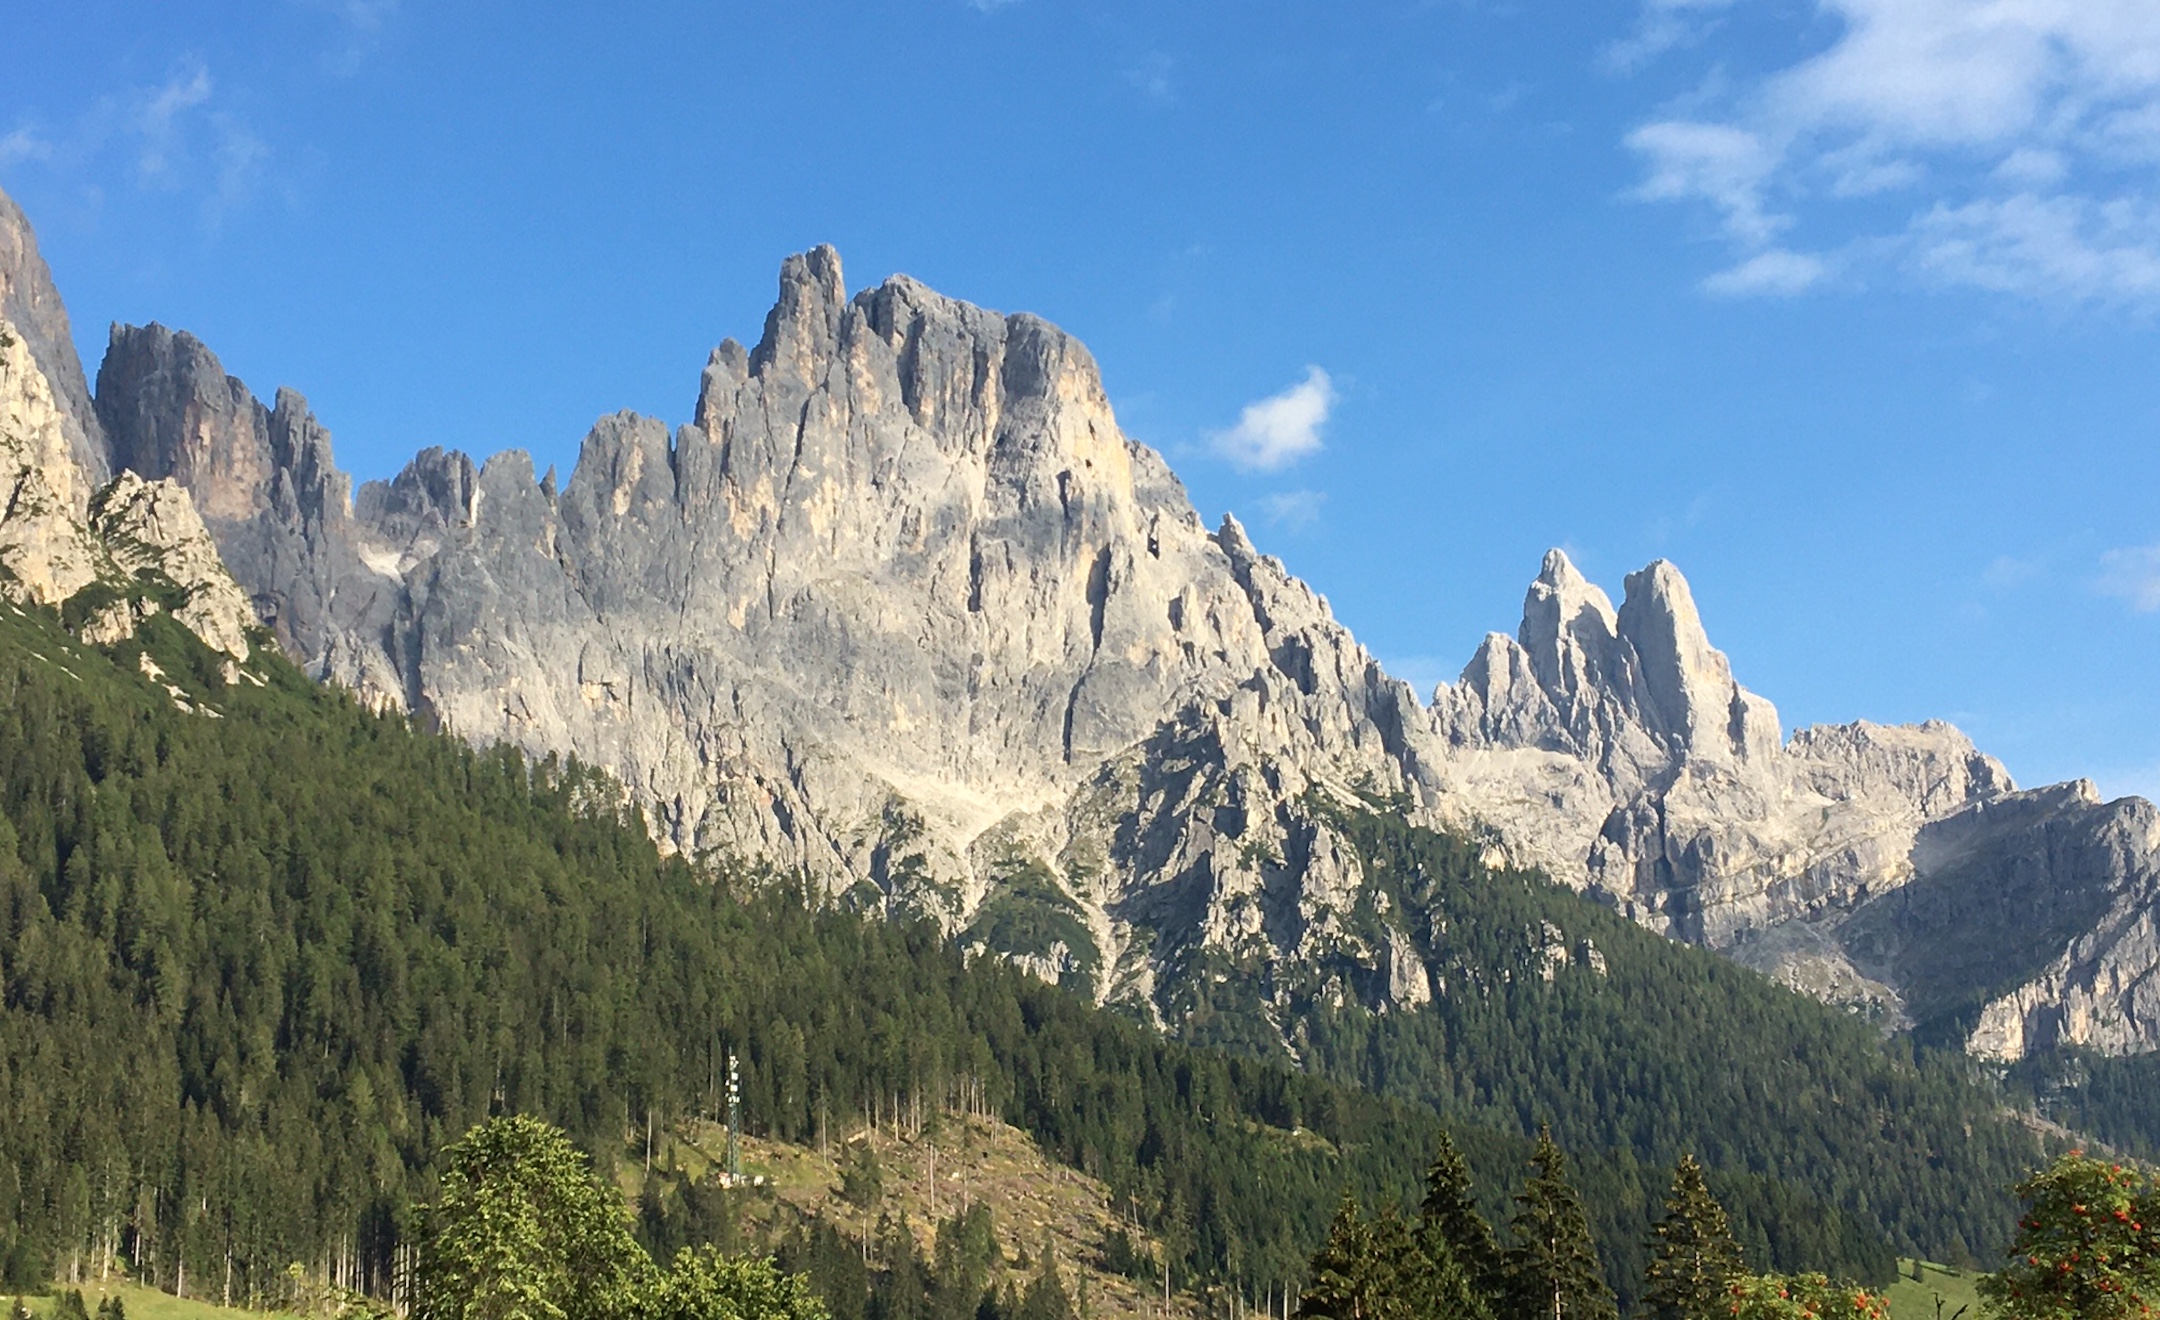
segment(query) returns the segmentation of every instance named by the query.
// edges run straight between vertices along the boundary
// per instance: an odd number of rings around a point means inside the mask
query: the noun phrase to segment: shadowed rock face
[[[26,335],[0,317],[0,594],[19,604],[63,606],[94,585],[110,589],[80,628],[85,639],[102,645],[125,639],[146,614],[170,606],[177,621],[236,662],[250,655],[248,636],[256,621],[184,487],[172,480],[148,481],[129,471],[93,492],[90,474],[75,464],[65,405],[35,360]]]
[[[620,413],[595,425],[567,482],[536,476],[528,456],[423,452],[394,480],[349,491],[320,426],[290,391],[265,409],[186,334],[116,327],[96,401],[118,465],[184,482],[257,609],[312,672],[472,737],[582,756],[619,774],[669,844],[799,868],[855,903],[934,914],[965,941],[1175,1022],[1200,979],[1235,968],[1274,1015],[1317,996],[1412,1008],[1436,991],[1392,917],[1373,918],[1369,882],[1310,796],[1397,795],[1420,820],[1486,830],[1497,851],[1601,897],[1656,929],[1718,948],[1811,992],[1902,1019],[1965,1004],[1974,1048],[2002,1054],[2071,1038],[2123,1051],[2160,1045],[2150,983],[2150,837],[2121,824],[2123,809],[2056,801],[2032,809],[2057,836],[2118,842],[2043,849],[2012,841],[1947,848],[1973,810],[2016,800],[2004,769],[1948,725],[1818,727],[1782,743],[1775,708],[1740,686],[1707,635],[1685,578],[1663,561],[1630,576],[1619,608],[1556,550],[1528,592],[1519,631],[1492,637],[1425,709],[1231,518],[1210,532],[1158,455],[1121,435],[1087,350],[1043,320],[957,304],[902,276],[850,298],[836,253],[823,248],[788,260],[760,342],[713,350],[687,427]],[[2067,905],[2024,946],[2018,981],[1920,952],[1963,946],[1922,937],[2010,887]]]

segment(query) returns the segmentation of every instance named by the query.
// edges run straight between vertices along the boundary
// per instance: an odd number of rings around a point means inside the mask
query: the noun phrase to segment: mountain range
[[[1384,671],[1313,591],[1228,517],[1209,528],[1161,456],[1122,434],[1088,350],[1040,317],[977,309],[899,275],[852,295],[829,247],[789,258],[758,342],[713,349],[686,425],[620,412],[596,423],[565,481],[513,450],[485,459],[426,449],[392,480],[353,486],[302,395],[282,389],[267,407],[186,332],[116,325],[92,392],[27,221],[0,196],[0,565],[11,597],[56,605],[90,637],[120,636],[162,607],[223,653],[241,658],[258,621],[309,674],[464,738],[575,756],[618,779],[666,847],[800,873],[851,906],[931,917],[962,942],[1178,1031],[1212,982],[1240,976],[1261,987],[1254,1028],[1294,1055],[1301,1006],[1324,1001],[1405,1012],[1447,992],[1442,958],[1345,833],[1338,807],[1363,803],[1475,839],[1493,863],[1539,869],[1668,937],[1703,944],[1804,991],[2002,1062],[2068,1047],[2131,1055],[2160,1048],[2160,816],[2141,798],[2103,802],[2088,781],[2024,790],[1948,724],[1821,726],[1789,732],[1711,644],[1682,573],[1661,560],[1628,577],[1619,607],[1556,550],[1540,565],[1515,632],[1488,636],[1456,681],[1422,697]]]

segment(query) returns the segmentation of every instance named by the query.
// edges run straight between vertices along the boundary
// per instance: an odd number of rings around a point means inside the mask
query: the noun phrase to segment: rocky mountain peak
[[[1625,596],[1618,617],[1618,630],[1635,659],[1638,688],[1630,704],[1633,714],[1670,754],[1678,757],[1761,758],[1776,753],[1782,738],[1775,709],[1770,703],[1738,686],[1726,656],[1711,645],[1686,579],[1671,562],[1660,559],[1625,579]]]

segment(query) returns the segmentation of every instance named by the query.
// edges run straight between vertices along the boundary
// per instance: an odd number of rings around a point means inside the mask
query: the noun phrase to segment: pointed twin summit
[[[903,276],[851,295],[830,247],[787,259],[760,339],[713,350],[686,426],[620,413],[594,426],[567,481],[537,476],[528,455],[423,451],[394,480],[351,487],[304,398],[283,390],[265,407],[195,338],[157,326],[115,328],[93,399],[77,389],[63,319],[17,214],[4,311],[42,361],[49,406],[15,383],[6,419],[25,466],[89,490],[111,469],[182,487],[264,626],[310,673],[472,739],[575,754],[620,776],[669,846],[798,869],[850,903],[932,915],[966,943],[1175,1026],[1198,978],[1236,967],[1277,1007],[1327,994],[1410,1007],[1442,990],[1411,933],[1395,924],[1324,802],[1388,797],[1426,824],[1480,830],[1502,856],[1594,893],[1661,932],[1710,945],[1822,996],[1910,1019],[1956,1018],[1975,1052],[2011,1059],[2060,1042],[2124,1052],[2160,1047],[2155,818],[2147,803],[2099,803],[2088,784],[2018,793],[2001,767],[1947,725],[1821,727],[1782,741],[1774,707],[1740,686],[1709,639],[1679,570],[1661,561],[1630,577],[1619,609],[1556,551],[1546,558],[1514,636],[1494,635],[1428,706],[1381,669],[1313,592],[1228,518],[1208,529],[1160,456],[1121,433],[1088,350],[1048,322],[956,303]],[[60,420],[23,430],[40,405]]]

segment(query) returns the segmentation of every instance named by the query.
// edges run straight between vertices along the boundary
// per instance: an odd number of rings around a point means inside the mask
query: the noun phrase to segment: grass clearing
[[[54,1283],[50,1294],[43,1296],[25,1296],[23,1300],[37,1320],[50,1320],[60,1293],[72,1287],[79,1287],[89,1314],[94,1318],[101,1303],[108,1297],[119,1297],[124,1308],[126,1320],[302,1320],[296,1316],[281,1312],[251,1311],[191,1298],[184,1298],[133,1283],[114,1279],[101,1283],[93,1281],[78,1285]]]
[[[1978,1275],[1933,1263],[1900,1259],[1898,1280],[1888,1290],[1892,1320],[1977,1320],[1987,1313],[1977,1293]],[[1920,1279],[1913,1278],[1917,1267]]]

